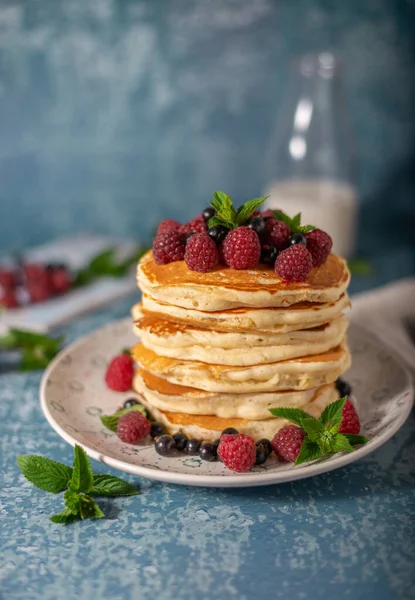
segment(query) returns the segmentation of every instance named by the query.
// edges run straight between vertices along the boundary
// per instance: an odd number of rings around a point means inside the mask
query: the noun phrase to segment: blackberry
[[[255,465],[261,465],[265,463],[268,458],[268,456],[267,452],[264,448],[263,446],[257,446],[256,449],[256,456]]]
[[[187,454],[192,455],[190,456],[197,455],[198,455],[199,451],[199,446],[200,448],[201,443],[200,441],[194,438],[187,440],[185,449],[186,449]]]
[[[140,403],[134,398],[128,398],[123,404],[123,408],[130,408],[135,405],[137,405]]]
[[[208,222],[216,213],[215,209],[212,207],[208,207],[203,211],[202,215],[205,222]]]
[[[272,452],[272,446],[270,440],[266,439],[267,438],[263,438],[256,442],[256,444],[257,448],[261,446],[262,446],[269,456]]]
[[[307,246],[307,241],[304,235],[300,233],[295,233],[297,234],[293,234],[289,239],[289,245],[300,244]]]
[[[177,433],[172,436],[175,441],[177,450],[182,451],[184,451],[188,440],[188,436],[182,433]]]
[[[174,440],[172,436],[166,434],[156,438],[155,443],[155,448],[156,452],[162,456],[167,456],[165,457],[171,456],[175,453],[176,449],[176,445]]]
[[[162,423],[155,422],[151,424],[151,426],[150,435],[153,439],[157,437],[162,436],[165,432],[165,427]]]
[[[262,246],[261,253],[261,262],[265,264],[270,264],[268,265],[274,266],[277,257],[279,252],[279,250],[275,247],[269,244],[265,244]]]
[[[199,449],[199,457],[203,460],[208,461],[210,462],[215,460],[216,458],[216,452],[214,447],[212,443],[206,442],[202,442]]]
[[[219,248],[220,245],[224,240],[229,232],[229,229],[224,226],[220,225],[216,225],[208,229],[208,234],[211,238],[216,244]]]
[[[237,429],[230,427],[228,427],[222,431],[221,435],[227,434],[228,435],[236,435],[239,433]]]
[[[259,216],[253,216],[248,224],[248,227],[254,230],[259,236],[263,234],[265,230],[265,222],[263,218]]]
[[[352,392],[352,388],[351,387],[347,382],[340,378],[339,377],[336,381],[336,387],[339,393],[340,397],[350,396]]]

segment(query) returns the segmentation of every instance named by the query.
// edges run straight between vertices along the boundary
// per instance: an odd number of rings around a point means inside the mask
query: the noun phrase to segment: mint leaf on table
[[[93,475],[92,468],[86,453],[81,446],[75,444],[74,451],[74,457],[72,477],[69,486],[73,491],[86,493],[91,490],[93,482]]]
[[[116,432],[118,423],[120,417],[129,412],[134,411],[139,411],[145,416],[147,416],[147,412],[145,408],[140,404],[136,404],[132,406],[124,409],[120,409],[120,410],[111,415],[101,415],[100,419],[103,425],[112,432]]]
[[[119,259],[116,248],[109,248],[93,257],[87,266],[79,271],[75,277],[74,286],[77,287],[89,284],[98,278],[106,276],[113,277],[121,277],[127,274],[131,267],[136,264],[146,251],[146,248],[138,247],[124,259]]]
[[[109,475],[102,475],[98,474],[93,476],[93,485],[90,494],[97,496],[125,496],[138,495],[140,492],[130,484],[115,476]]]
[[[16,349],[21,351],[20,371],[24,371],[44,369],[56,355],[59,351],[64,340],[64,335],[56,338],[45,335],[23,330],[11,328],[6,335],[0,337],[0,349],[9,350]]]
[[[352,275],[357,276],[368,276],[373,275],[374,271],[373,264],[369,261],[365,259],[361,258],[356,258],[354,259],[350,259],[347,261],[348,267]]]
[[[91,496],[83,493],[77,493],[69,489],[64,496],[68,512],[69,511],[76,517],[80,517],[82,520],[88,517],[93,518],[100,518],[104,517],[104,514]]]
[[[58,493],[66,489],[72,476],[72,468],[44,457],[33,455],[20,455],[16,457],[19,468],[28,481],[29,481],[39,488],[48,492],[54,493]]]

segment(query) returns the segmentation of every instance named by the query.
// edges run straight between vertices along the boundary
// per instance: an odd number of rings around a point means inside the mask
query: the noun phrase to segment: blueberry
[[[215,209],[212,207],[207,207],[203,212],[203,218],[205,222],[208,222],[216,213]]]
[[[268,457],[272,452],[272,448],[271,443],[268,439],[264,438],[263,438],[256,442],[256,447],[258,448],[262,447],[267,453]]]
[[[237,429],[230,427],[225,429],[224,429],[221,434],[222,435],[227,434],[231,435],[235,435],[239,433]]]
[[[263,218],[258,216],[256,216],[251,218],[248,224],[248,227],[254,230],[259,236],[263,234],[265,230],[265,222]]]
[[[199,440],[193,438],[186,441],[186,452],[190,455],[196,455],[198,454],[201,443]]]
[[[225,238],[229,231],[229,229],[222,225],[216,225],[208,229],[208,234],[211,238],[216,244],[218,246],[223,242]]]
[[[300,233],[296,233],[289,238],[289,245],[301,244],[305,246],[308,244],[304,235]]]
[[[187,435],[186,435],[182,433],[177,433],[173,435],[173,439],[175,440],[177,450],[182,451],[185,449],[188,439]]]
[[[216,452],[214,448],[213,444],[212,444],[208,442],[202,442],[199,449],[199,456],[202,460],[209,461],[214,461],[216,457]]]
[[[340,397],[342,397],[342,398],[351,394],[352,390],[351,386],[347,382],[340,378],[339,377],[336,381],[336,387],[339,393]]]
[[[150,434],[153,439],[159,436],[162,436],[165,432],[165,427],[162,423],[155,422],[151,424],[151,429]]]
[[[215,440],[212,444],[215,454],[216,456],[217,454],[217,449],[219,445],[220,441],[220,439],[216,439],[218,440]]]
[[[270,219],[272,219],[275,217],[271,216],[267,216],[263,217],[264,222],[266,222]]]
[[[196,233],[194,232],[190,232],[186,234],[185,239],[185,246],[190,238],[191,237]]]
[[[140,403],[134,398],[128,398],[123,404],[123,408],[130,408],[135,405],[137,405]]]
[[[255,465],[261,465],[265,463],[269,456],[266,450],[263,446],[257,446],[256,451],[256,458]]]
[[[176,445],[174,440],[172,436],[168,435],[162,435],[156,439],[155,444],[155,448],[156,452],[162,456],[171,456],[175,453],[176,449]]]
[[[272,266],[274,265],[279,252],[277,248],[273,246],[268,244],[264,244],[262,247],[261,256],[261,262],[268,264]]]

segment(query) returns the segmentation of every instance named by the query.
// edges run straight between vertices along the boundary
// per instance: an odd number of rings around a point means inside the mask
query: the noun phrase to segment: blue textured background
[[[224,189],[241,201],[264,190],[264,156],[285,87],[285,67],[290,59],[301,52],[331,49],[344,56],[347,99],[356,140],[359,190],[364,207],[361,249],[372,254],[381,238],[380,225],[397,225],[393,243],[398,249],[409,246],[414,224],[414,179],[409,170],[414,155],[415,105],[413,66],[415,3],[411,0],[368,0],[348,2],[269,0],[87,0],[44,1],[1,0],[0,13],[0,250],[23,247],[79,228],[143,238],[163,214],[186,219],[193,204],[195,213],[206,204],[213,189]],[[403,271],[410,272],[414,262],[408,261]]]

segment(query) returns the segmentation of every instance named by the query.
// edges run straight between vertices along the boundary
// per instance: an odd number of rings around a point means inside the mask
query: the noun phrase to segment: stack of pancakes
[[[156,420],[164,424],[170,434],[182,431],[192,437],[212,441],[227,427],[233,427],[258,439],[271,438],[286,421],[271,416],[269,409],[275,407],[299,407],[317,417],[326,405],[337,399],[335,380],[351,365],[346,340],[347,321],[342,311],[350,304],[346,291],[349,281],[349,273],[345,261],[332,253],[323,266],[313,269],[305,283],[284,283],[270,266],[260,264],[253,269],[237,271],[220,265],[210,272],[203,274],[189,270],[183,260],[165,265],[157,265],[150,250],[138,264],[138,285],[143,293],[142,302],[133,307],[134,330],[142,340],[131,351],[138,366],[134,380],[134,387]]]

